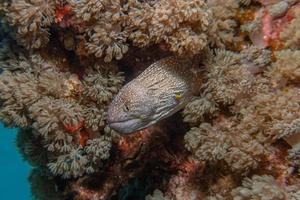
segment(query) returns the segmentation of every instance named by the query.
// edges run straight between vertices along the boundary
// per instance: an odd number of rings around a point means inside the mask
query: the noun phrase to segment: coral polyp
[[[91,0],[0,0],[0,120],[8,127],[19,128],[16,145],[23,158],[34,167],[29,178],[33,198],[41,200],[63,199],[86,200],[94,199],[105,200],[135,200],[139,199],[182,200],[300,200],[300,194],[300,110],[300,2],[295,0]],[[123,114],[132,111],[128,121],[134,126],[148,122],[152,126],[144,126],[133,133],[125,135],[114,130],[111,124],[118,119],[124,123]],[[176,62],[170,62],[166,68],[160,63],[167,58],[176,58]],[[186,100],[183,93],[177,92],[178,87],[191,92]],[[141,89],[147,82],[151,83],[148,89]],[[112,105],[116,108],[113,115],[109,112]],[[135,81],[129,91],[125,87]],[[191,78],[190,74],[197,74],[197,78]],[[185,103],[178,106],[183,98]],[[159,66],[154,69],[148,66]]]

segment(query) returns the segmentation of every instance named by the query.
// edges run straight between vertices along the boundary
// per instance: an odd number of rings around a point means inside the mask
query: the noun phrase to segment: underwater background
[[[17,151],[16,146],[16,138],[18,129],[13,129],[5,128],[2,123],[0,126],[0,175],[1,179],[0,190],[0,200],[28,200],[32,199],[30,192],[30,186],[28,182],[28,177],[30,173],[31,167],[22,159],[21,154]]]
[[[0,199],[33,200],[254,200],[300,200],[300,0],[105,0],[0,0],[0,122],[4,124],[0,136],[0,152],[1,180]],[[178,105],[186,106],[175,114],[179,109]],[[3,129],[10,126],[19,129]],[[144,128],[132,134],[124,134]],[[134,129],[129,130],[127,125],[132,125]],[[170,116],[162,120],[161,116]],[[145,128],[144,124],[153,126]]]

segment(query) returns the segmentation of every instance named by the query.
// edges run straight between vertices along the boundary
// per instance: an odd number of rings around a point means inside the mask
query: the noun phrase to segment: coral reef
[[[19,1],[14,1],[8,2],[4,5],[7,6],[6,19],[11,26],[14,26],[19,42],[27,48],[38,48],[40,47],[49,41],[49,28],[52,22],[53,23],[55,19],[54,15],[55,11],[55,1],[50,1],[36,0],[32,1],[23,0]]]
[[[198,199],[219,200],[300,200],[300,159],[300,78],[299,1],[295,0],[129,0],[54,0],[0,0],[0,119],[6,126],[19,128],[16,144],[24,159],[34,167],[29,178],[33,198],[39,200],[65,199],[86,200],[94,199],[127,200],[143,199],[150,200],[194,200]],[[107,112],[109,104],[125,83],[131,80],[153,62],[172,54],[181,59],[190,59],[200,71],[203,84],[198,89],[200,94],[192,98],[182,111],[148,128],[126,136],[119,134],[110,128],[107,121]]]
[[[230,167],[233,172],[237,173],[240,171],[244,172],[249,170],[257,168],[261,158],[267,155],[267,151],[264,146],[246,134],[243,135],[241,132],[236,131],[234,125],[228,124],[220,124],[221,127],[213,127],[209,124],[203,123],[197,128],[193,128],[185,135],[186,145],[187,149],[193,152],[196,158],[202,160],[206,160],[213,163],[217,163],[219,161],[224,161]],[[237,133],[239,135],[234,135],[233,133]]]
[[[297,194],[295,194],[293,190],[293,186],[288,186],[291,188],[280,186],[272,176],[265,175],[261,176],[255,175],[250,179],[251,178],[245,178],[241,187],[234,189],[231,193],[235,200],[250,199],[248,198],[255,199],[298,199]]]
[[[291,20],[290,24],[286,25],[286,28],[280,33],[280,37],[282,41],[283,40],[286,47],[294,49],[298,49],[299,45],[300,38],[299,37],[299,23],[300,9],[298,5],[291,13],[289,16],[290,16]]]
[[[77,74],[70,71],[67,66],[59,66],[59,63],[44,60],[40,54],[33,54],[28,57],[24,56],[17,57],[18,59],[9,58],[4,61],[3,67],[4,70],[1,76],[1,100],[2,104],[1,111],[1,118],[4,123],[9,126],[16,126],[25,129],[32,129],[32,136],[26,136],[33,139],[38,138],[42,140],[40,146],[50,152],[48,167],[54,175],[61,175],[64,177],[76,177],[81,176],[86,173],[92,173],[98,170],[103,160],[108,159],[111,146],[111,132],[105,124],[106,110],[109,101],[122,85],[124,78],[113,65],[105,66],[100,63],[95,63],[94,66],[86,67],[82,73],[82,78]],[[28,147],[20,147],[24,150],[25,155],[37,153],[35,152],[30,152],[30,143],[35,141],[29,140]]]
[[[168,198],[165,198],[163,194],[160,190],[154,190],[153,195],[148,195],[146,196],[145,200],[168,200]]]

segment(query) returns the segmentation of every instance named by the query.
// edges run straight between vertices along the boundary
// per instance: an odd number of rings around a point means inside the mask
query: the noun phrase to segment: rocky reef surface
[[[8,127],[19,127],[16,144],[21,154],[34,167],[29,179],[33,198],[39,200],[192,200],[300,200],[300,2],[296,0],[53,0],[0,0],[0,120]],[[129,81],[154,62],[169,55],[200,60],[198,68],[203,72],[203,82],[199,96],[195,96],[180,112],[146,129],[125,136],[114,131],[107,125],[107,108],[114,96],[125,83]]]

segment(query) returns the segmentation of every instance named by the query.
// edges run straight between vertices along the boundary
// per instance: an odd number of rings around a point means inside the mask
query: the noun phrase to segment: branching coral
[[[232,196],[233,196],[235,200],[241,200],[245,199],[245,200],[250,198],[253,199],[259,199],[264,200],[277,198],[278,199],[285,199],[285,195],[284,191],[272,176],[268,176],[266,175],[262,176],[258,176],[256,175],[251,178],[253,179],[245,178],[243,181],[243,186],[239,187],[232,191]]]
[[[281,138],[287,141],[294,148],[289,152],[293,167],[297,167],[299,163],[297,146],[299,142],[299,112],[299,105],[297,73],[298,67],[297,56],[298,50],[284,50],[274,53],[275,59],[271,65],[271,52],[251,47],[243,50],[238,54],[222,50],[216,52],[214,58],[210,52],[206,68],[206,82],[203,87],[204,94],[193,99],[185,108],[183,113],[185,121],[196,127],[192,127],[184,136],[186,148],[191,151],[196,159],[205,161],[211,166],[225,165],[235,173],[248,174],[251,170],[260,168],[265,162],[272,162],[272,150],[270,146]],[[258,182],[244,181],[245,187],[255,187],[266,180],[266,187],[262,186],[259,188],[273,191],[259,191],[254,188],[247,190],[243,188],[233,190],[232,199],[271,199],[275,198],[284,199],[288,196],[293,199],[297,192],[290,193],[272,178],[256,177]],[[211,196],[212,199],[224,198],[220,196]]]
[[[30,116],[34,121],[32,125],[45,139],[50,144],[46,146],[49,151],[69,152],[73,147],[69,146],[74,139],[69,133],[74,133],[81,128],[84,119],[81,114],[82,112],[81,107],[77,104],[61,100],[55,100],[50,98],[41,100],[36,103],[29,108]]]
[[[298,99],[297,95],[299,88],[290,88],[284,91],[278,91],[270,93],[265,94],[261,94],[253,97],[247,104],[242,104],[246,107],[240,108],[243,116],[243,118],[239,127],[242,130],[249,130],[249,132],[256,137],[259,141],[268,143],[276,141],[276,139],[292,134],[295,128],[290,127],[292,124],[297,125],[296,121],[299,117],[298,106]]]
[[[243,95],[244,92],[250,92],[252,83],[254,79],[251,77],[251,73],[243,66],[240,65],[239,61],[237,56],[230,52],[222,51],[216,53],[216,57],[214,57],[212,62],[207,64],[211,66],[207,68],[209,71],[207,75],[208,80],[205,84],[208,91],[212,94],[213,98],[216,101],[221,103],[222,102],[229,104],[233,102],[238,96]]]
[[[252,127],[255,134],[258,140],[266,142],[267,141],[272,142],[277,139],[285,136],[289,136],[298,133],[298,122],[299,117],[298,108],[298,87],[290,85],[297,83],[297,69],[298,65],[296,57],[298,52],[296,51],[284,50],[276,53],[277,61],[273,63],[266,73],[269,78],[269,88],[264,92],[252,97],[248,103],[242,102],[234,106],[234,110],[240,110],[243,116],[243,120],[240,126],[243,129]]]
[[[85,42],[85,47],[88,53],[93,54],[97,57],[103,57],[106,62],[108,62],[115,58],[118,60],[122,58],[124,54],[128,51],[128,46],[127,41],[128,33],[124,29],[123,23],[124,24],[126,17],[124,12],[123,14],[123,4],[119,1],[102,0],[86,1],[82,1],[80,2],[71,0],[67,2],[69,2],[72,7],[74,12],[77,17],[86,21],[87,25],[87,29],[84,34],[86,38],[84,44]],[[89,26],[90,21],[94,21],[93,25]]]
[[[114,25],[103,23],[99,23],[99,24],[95,26],[88,32],[88,36],[89,38],[86,44],[86,47],[89,53],[94,54],[95,54],[96,57],[100,57],[104,56],[104,61],[108,62],[115,58],[119,61],[128,50],[128,47],[126,43],[126,32],[117,32],[118,29],[122,29],[118,25]]]
[[[281,200],[289,199],[293,200],[299,198],[299,191],[296,186],[290,186],[282,185],[271,176],[269,175],[261,175],[263,176],[254,175],[251,179],[246,177],[243,181],[242,186],[235,189],[231,192],[232,195],[234,200],[238,200],[255,199],[263,200],[274,199],[283,199]]]
[[[236,42],[239,42],[240,38],[236,36],[236,29],[238,25],[237,20],[236,22],[235,16],[237,15],[239,6],[238,5],[238,1],[234,0],[225,1],[223,0],[210,0],[212,1],[208,1],[208,3],[210,10],[212,14],[212,18],[211,25],[208,30],[208,39],[210,43],[211,44],[217,47],[221,48],[225,48],[226,45],[232,45]]]
[[[207,80],[203,87],[204,89],[204,93],[210,93],[212,97],[211,97],[215,102],[225,104],[230,104],[246,95],[254,94],[258,90],[263,86],[260,85],[264,82],[260,79],[255,78],[254,74],[255,69],[260,67],[264,64],[260,64],[261,60],[253,55],[251,63],[242,55],[246,55],[244,54],[239,55],[230,51],[216,50],[215,53],[217,55],[209,54],[205,64],[207,72],[206,76]]]
[[[292,200],[296,200],[300,198],[300,191],[298,187],[296,186],[291,186],[287,188],[288,195],[288,199]]]
[[[31,123],[29,118],[27,116],[24,107],[26,103],[34,103],[40,96],[35,90],[34,84],[32,84],[32,76],[28,74],[24,74],[14,75],[10,72],[3,72],[1,79],[1,99],[3,102],[3,107],[0,115],[3,121],[4,122],[9,125],[15,125],[21,127],[27,127]],[[19,86],[15,89],[16,84]]]
[[[108,5],[113,3],[113,1],[107,0],[80,0],[82,1],[74,0],[69,0],[68,3],[73,7],[77,17],[81,18],[85,21],[89,21],[91,18],[95,20],[99,19],[101,16],[101,10],[102,12],[105,8],[105,6],[109,6]],[[116,4],[118,4],[118,1],[116,1]]]
[[[159,190],[154,190],[153,195],[147,195],[145,199],[146,200],[168,200],[168,198],[164,197],[163,193]]]
[[[270,47],[275,50],[279,50],[284,48],[285,46],[288,48],[295,48],[297,45],[297,28],[293,28],[294,26],[298,27],[292,21],[296,21],[295,13],[297,13],[299,9],[299,1],[295,0],[283,0],[281,1],[260,1],[263,6],[253,12],[253,10],[249,12],[252,13],[252,17],[248,20],[241,26],[241,30],[249,36],[253,44],[261,48]],[[290,43],[290,41],[294,41],[296,46],[292,47],[293,44]],[[293,38],[292,40],[289,38]]]
[[[38,48],[45,45],[49,40],[49,29],[57,24],[62,27],[71,27],[75,32],[77,40],[84,44],[84,48],[87,53],[103,58],[107,63],[113,59],[120,60],[128,50],[131,44],[142,48],[154,44],[159,43],[165,48],[182,56],[199,54],[204,47],[209,43],[215,44],[219,47],[224,47],[225,44],[234,43],[234,30],[236,26],[236,22],[233,18],[239,5],[234,1],[227,2],[224,7],[218,4],[223,2],[210,2],[210,7],[202,0],[189,1],[185,0],[159,1],[146,1],[140,2],[135,0],[131,0],[127,2],[119,1],[102,0],[82,1],[69,0],[65,2],[40,0],[32,1],[24,1],[13,1],[5,6],[8,10],[5,19],[12,25],[16,27],[18,37],[20,42],[28,48]],[[64,12],[64,6],[70,6],[69,10]],[[213,22],[213,27],[208,26]],[[32,33],[35,37],[31,37]]]
[[[277,60],[272,64],[272,68],[270,69],[268,73],[267,73],[275,87],[279,87],[280,88],[284,87],[288,84],[295,83],[299,83],[300,79],[300,60],[299,62],[300,51],[298,50],[292,50],[288,49],[288,50],[277,51],[275,55]]]
[[[83,83],[86,89],[86,90],[83,91],[83,96],[84,94],[85,98],[90,100],[98,104],[105,104],[109,103],[112,99],[113,95],[117,93],[118,89],[122,86],[122,84],[124,81],[124,77],[123,77],[121,72],[118,72],[116,66],[112,65],[105,65],[96,63],[93,67],[94,68],[86,69],[86,74],[83,78],[84,82]]]
[[[179,53],[180,55],[192,53],[193,54],[199,53],[204,47],[207,43],[207,37],[205,34],[208,28],[210,17],[209,13],[205,10],[207,9],[205,2],[201,0],[192,1],[178,0],[171,1],[162,1],[155,4],[153,9],[153,14],[151,17],[150,25],[148,28],[149,34],[153,41],[158,42],[162,40],[170,46],[170,50]],[[194,30],[190,27],[185,25],[186,24],[197,25],[198,30]]]
[[[213,116],[218,112],[219,108],[218,109],[218,104],[211,100],[211,94],[207,94],[207,95],[199,97],[195,97],[191,102],[187,104],[183,112],[184,117],[184,121],[187,122],[194,124],[199,124],[204,119],[205,115]]]
[[[98,57],[103,57],[106,62],[110,61],[114,58],[121,59],[128,50],[129,46],[129,41],[132,41],[135,46],[142,47],[157,43],[166,43],[170,50],[180,55],[197,54],[207,45],[207,38],[206,33],[210,19],[210,14],[204,1],[200,0],[192,1],[181,0],[145,2],[134,1],[129,1],[125,4],[118,1],[91,1],[87,4],[80,2],[70,1],[76,16],[87,21],[97,20],[96,24],[91,27],[88,26],[88,31],[86,31],[86,47],[88,52]],[[85,10],[89,9],[94,5],[99,5],[99,10],[92,9],[88,15]]]
[[[16,32],[18,36],[19,40],[25,47],[30,48],[38,48],[44,45],[48,42],[49,31],[48,29],[50,25],[54,22],[55,1],[41,0],[35,0],[31,1],[25,0],[14,0],[7,4],[7,20],[10,24],[16,28]]]
[[[204,123],[198,128],[193,128],[185,135],[186,147],[190,152],[191,150],[197,159],[209,161],[213,163],[217,163],[219,161],[225,161],[232,171],[238,172],[239,171],[243,173],[253,168],[257,168],[260,160],[266,155],[267,155],[267,151],[261,144],[254,140],[249,136],[240,132],[232,130],[236,128],[230,124],[225,124],[221,127],[212,127],[210,124]]]
[[[276,141],[281,138],[287,139],[291,136],[298,134],[298,122],[299,116],[298,111],[298,88],[294,87],[279,89],[273,87],[273,79],[275,72],[279,78],[285,73],[285,68],[290,68],[294,69],[297,64],[294,62],[290,65],[281,67],[287,56],[277,56],[277,60],[272,67],[266,67],[271,61],[269,51],[261,51],[251,46],[251,48],[244,50],[238,55],[234,53],[226,51],[217,51],[216,56],[209,60],[206,75],[207,80],[203,87],[204,95],[197,97],[188,104],[183,112],[184,120],[194,126],[185,136],[185,143],[188,150],[192,152],[195,157],[200,160],[204,160],[218,165],[221,162],[225,162],[230,169],[235,172],[246,173],[253,169],[257,168],[271,153],[268,145]],[[224,106],[230,105],[225,111]],[[210,119],[210,124],[205,121]],[[288,56],[294,56],[290,52]],[[266,72],[264,76],[261,72]]]
[[[100,65],[86,69],[86,73],[81,80],[76,74],[67,71],[63,72],[57,65],[52,62],[47,62],[39,55],[35,55],[27,59],[24,57],[19,60],[8,60],[4,71],[1,75],[1,99],[2,103],[1,112],[1,118],[7,125],[25,128],[33,128],[36,137],[41,137],[43,146],[49,153],[49,162],[48,166],[51,172],[55,175],[60,175],[66,178],[81,176],[86,173],[92,173],[98,170],[103,160],[108,159],[111,146],[111,139],[109,135],[99,136],[99,134],[109,134],[109,131],[105,130],[106,108],[108,103],[121,86],[123,81],[122,76],[113,65],[110,70]],[[32,155],[29,151],[26,155],[30,157]],[[27,143],[34,142],[34,137]]]
[[[271,51],[264,49],[260,49],[254,46],[247,46],[246,48],[241,51],[241,57],[242,63],[247,64],[247,69],[254,74],[256,74],[263,71],[271,62],[272,58]]]
[[[299,28],[300,20],[300,10],[299,6],[295,9],[294,14],[294,20],[293,18],[289,25],[286,26],[284,30],[280,33],[280,39],[282,39],[283,40],[286,47],[294,49],[298,49],[300,45],[300,31],[299,33],[300,27]]]
[[[100,136],[102,137],[92,140],[88,140],[86,146],[83,148],[81,147],[77,149],[73,149],[65,154],[60,155],[57,159],[49,162],[48,166],[51,172],[55,175],[60,175],[64,178],[77,177],[81,176],[87,173],[88,174],[94,173],[96,171],[101,167],[102,161],[109,157],[109,153],[111,146],[111,142],[110,138],[105,136]]]

